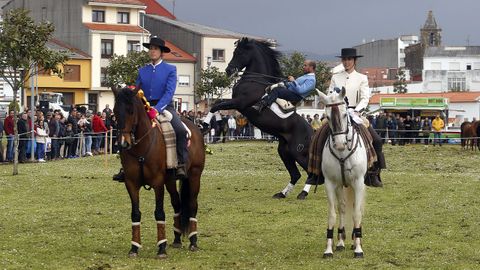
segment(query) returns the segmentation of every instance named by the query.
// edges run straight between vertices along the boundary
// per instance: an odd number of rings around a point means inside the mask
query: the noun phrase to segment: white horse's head
[[[344,100],[345,95],[346,91],[343,86],[342,89],[336,88],[333,90],[329,90],[327,95],[319,91],[318,92],[320,98],[320,102],[325,105],[325,112],[331,132],[334,148],[340,151],[346,150],[347,142],[348,128],[349,122],[348,117],[347,106]]]

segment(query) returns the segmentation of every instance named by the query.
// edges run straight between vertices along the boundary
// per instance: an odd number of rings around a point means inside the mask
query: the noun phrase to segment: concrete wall
[[[480,118],[480,102],[472,103],[474,102],[471,102],[467,103],[450,103],[449,106],[449,118],[462,118],[462,116],[464,120],[473,121],[471,120],[475,117],[478,121]]]
[[[357,54],[363,55],[364,57],[357,59],[357,68],[376,67],[399,68],[399,39],[392,39],[390,40],[379,40],[355,46],[357,50]]]
[[[188,111],[194,109],[194,71],[195,67],[194,63],[170,63],[177,67],[177,76],[189,76],[190,78],[190,84],[187,86],[180,86],[178,83],[178,77],[177,78],[177,86],[174,98],[182,98],[182,110],[186,110]]]
[[[443,70],[423,70],[423,77],[424,79],[423,84],[423,88],[425,92],[445,92],[451,90],[448,86],[448,78],[465,78],[466,87],[465,91],[476,91],[480,90],[480,70],[451,71]]]

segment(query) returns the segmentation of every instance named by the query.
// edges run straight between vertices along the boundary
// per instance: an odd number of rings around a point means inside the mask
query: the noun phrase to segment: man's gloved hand
[[[147,113],[148,117],[149,115],[150,120],[152,120],[158,115],[158,111],[154,108],[152,107]]]
[[[160,118],[161,115],[164,119],[165,118],[169,121],[171,121],[173,119],[173,115],[167,110],[164,110],[158,114],[157,118],[160,122],[161,119]]]

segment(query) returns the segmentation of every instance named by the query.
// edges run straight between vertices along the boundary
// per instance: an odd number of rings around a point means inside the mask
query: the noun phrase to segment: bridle
[[[347,125],[345,130],[341,131],[333,132],[335,131],[331,130],[331,135],[332,137],[340,135],[347,135],[349,132],[349,128],[352,126],[351,121],[349,116],[347,114]],[[326,104],[325,107],[337,107],[340,105],[346,105],[345,101],[341,101],[343,102],[339,102],[330,104]]]

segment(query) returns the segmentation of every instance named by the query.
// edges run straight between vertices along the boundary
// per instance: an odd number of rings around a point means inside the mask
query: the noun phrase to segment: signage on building
[[[380,100],[380,107],[396,107],[413,108],[420,107],[443,108],[448,108],[448,99],[440,97],[419,98],[411,97],[413,98],[407,97],[382,97]]]

